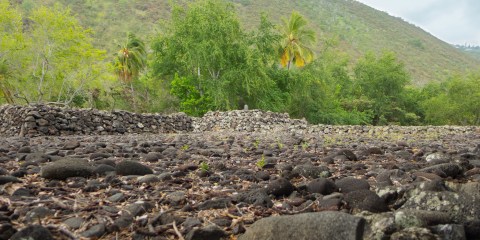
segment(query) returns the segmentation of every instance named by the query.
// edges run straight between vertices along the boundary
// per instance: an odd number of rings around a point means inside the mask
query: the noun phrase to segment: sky
[[[356,0],[377,9],[386,12],[393,16],[400,17],[406,21],[420,27],[443,41],[453,44],[467,44],[480,46],[480,0]]]

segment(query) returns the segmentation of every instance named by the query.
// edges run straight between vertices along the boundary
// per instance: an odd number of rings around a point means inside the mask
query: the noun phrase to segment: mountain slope
[[[447,74],[465,72],[469,70],[476,70],[480,68],[480,60],[473,57],[438,39],[421,29],[402,20],[352,0],[304,0],[294,1],[272,0],[231,0],[236,7],[240,18],[246,29],[252,29],[258,24],[261,12],[265,12],[274,23],[279,23],[282,17],[287,18],[293,9],[299,12],[309,20],[311,26],[317,33],[319,41],[315,48],[320,55],[324,41],[334,39],[338,41],[338,48],[351,56],[354,61],[368,51],[380,52],[384,50],[391,50],[397,53],[398,57],[404,62],[416,85],[422,85],[429,81],[444,79]],[[115,40],[122,41],[125,37],[125,33],[131,31],[146,39],[156,33],[161,21],[169,18],[170,8],[167,0],[113,0],[91,1],[69,0],[43,0],[42,4],[52,5],[56,1],[71,8],[73,12],[85,26],[94,29],[97,46],[113,52],[116,48]],[[22,7],[27,9],[27,3],[34,4],[32,0],[23,0]]]

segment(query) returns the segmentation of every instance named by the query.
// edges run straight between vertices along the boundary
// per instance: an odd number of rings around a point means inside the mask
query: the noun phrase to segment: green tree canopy
[[[12,95],[12,87],[9,81],[14,81],[10,78],[14,72],[20,69],[15,69],[14,63],[16,58],[16,52],[23,48],[22,18],[20,13],[10,5],[8,0],[0,0],[0,76],[0,102],[2,102],[1,98],[8,103],[14,103],[14,98]]]
[[[7,10],[8,15],[2,15],[1,19],[2,33],[8,33],[2,36],[2,48],[1,52],[4,63],[9,74],[3,77],[8,84],[8,88],[11,94],[16,96],[15,100],[23,99],[27,102],[54,102],[82,104],[88,97],[88,89],[101,85],[99,78],[107,66],[103,63],[105,52],[94,48],[92,44],[91,32],[84,29],[72,15],[69,10],[57,5],[52,8],[42,7],[32,10],[29,16],[22,16],[2,1],[0,7]],[[9,24],[5,24],[4,18],[10,18]],[[21,18],[28,19],[23,25]]]
[[[442,125],[446,124],[453,125],[480,125],[480,74],[477,73],[466,76],[452,76],[445,81],[440,83],[432,83],[428,85],[423,89],[423,93],[426,98],[422,103],[422,106],[425,112],[425,121],[429,124]]]
[[[358,97],[365,97],[370,103],[369,109],[372,111],[373,117],[372,124],[376,125],[391,122],[396,122],[399,114],[405,113],[404,109],[403,96],[405,86],[410,82],[410,78],[402,63],[398,62],[393,52],[385,52],[379,57],[372,53],[367,53],[364,58],[359,61],[355,67],[354,71],[355,75],[355,84]]]
[[[260,51],[252,45],[251,37],[242,31],[233,5],[220,0],[201,0],[188,4],[187,8],[175,5],[173,9],[171,21],[165,27],[165,31],[153,42],[154,58],[152,69],[156,76],[170,81],[175,80],[172,84],[172,91],[184,104],[182,110],[197,115],[212,109],[221,109],[225,110],[237,108],[245,103],[255,107],[265,103],[270,103],[264,99],[270,97],[270,89],[275,86],[265,73],[265,65]],[[186,86],[179,89],[180,86]]]

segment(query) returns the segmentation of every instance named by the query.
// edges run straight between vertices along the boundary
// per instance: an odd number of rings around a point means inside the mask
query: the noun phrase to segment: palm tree
[[[291,65],[293,63],[298,67],[302,67],[313,60],[314,54],[312,50],[309,46],[309,44],[313,44],[315,41],[315,32],[309,29],[305,29],[307,22],[304,17],[294,10],[291,15],[289,20],[283,19],[283,24],[280,29],[283,39],[279,50],[280,56],[280,62],[283,67],[287,67],[289,70]]]
[[[130,86],[132,102],[134,111],[137,111],[136,107],[133,84],[133,81],[138,78],[141,71],[145,68],[146,64],[147,52],[146,54],[145,44],[132,33],[127,33],[127,40],[124,44],[120,46],[119,45],[120,49],[117,53],[115,61],[115,71],[121,81],[126,84],[129,84]]]
[[[130,83],[138,77],[140,72],[145,68],[146,64],[146,51],[144,43],[133,34],[129,33],[127,36],[127,41],[122,45],[117,53],[115,65],[115,70],[120,80],[126,83]]]

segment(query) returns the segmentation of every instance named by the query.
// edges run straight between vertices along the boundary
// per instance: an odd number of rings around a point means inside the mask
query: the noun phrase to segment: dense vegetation
[[[109,55],[96,44],[91,31],[83,27],[70,11],[59,5],[28,8],[26,0],[17,8],[6,0],[0,1],[0,103],[20,103],[52,102],[75,106],[109,109],[118,108],[142,112],[164,112],[181,111],[198,116],[210,110],[226,110],[243,108],[246,103],[250,108],[287,112],[293,117],[306,119],[313,123],[344,124],[476,124],[480,124],[480,74],[472,72],[445,75],[444,81],[432,82],[420,89],[412,80],[412,73],[393,51],[364,51],[357,57],[339,47],[343,43],[333,38],[319,37],[302,13],[291,11],[279,20],[259,13],[257,27],[244,27],[237,12],[238,4],[249,5],[254,3],[245,0],[235,5],[222,0],[200,0],[185,4],[171,5],[168,19],[158,24],[159,32],[150,36],[126,33],[121,41],[116,41],[115,54]],[[94,8],[97,1],[86,1]],[[309,1],[302,2],[309,6]]]
[[[287,17],[295,10],[305,17],[308,21],[308,25],[315,31],[318,41],[310,47],[319,54],[325,46],[325,42],[336,41],[335,48],[349,55],[351,68],[368,50],[380,54],[385,50],[394,52],[399,60],[403,62],[412,79],[413,85],[422,86],[431,81],[439,81],[449,74],[464,73],[473,68],[479,68],[480,59],[471,57],[467,54],[438,39],[419,28],[406,22],[399,18],[392,17],[385,13],[376,10],[354,0],[305,0],[291,1],[269,0],[256,1],[248,0],[225,0],[234,6],[243,30],[248,32],[256,29],[260,22],[261,13],[268,13],[270,21],[277,25],[282,25],[282,18]],[[95,33],[93,43],[96,48],[107,50],[108,55],[112,55],[118,51],[116,41],[121,42],[128,32],[133,32],[148,43],[152,37],[163,30],[163,23],[170,20],[172,8],[169,4],[170,0],[107,0],[97,1],[89,0],[85,1],[75,0],[9,0],[18,7],[21,12],[27,13],[41,5],[53,7],[56,2],[69,7],[82,26],[92,29]],[[175,0],[174,2],[184,5],[193,0]]]

